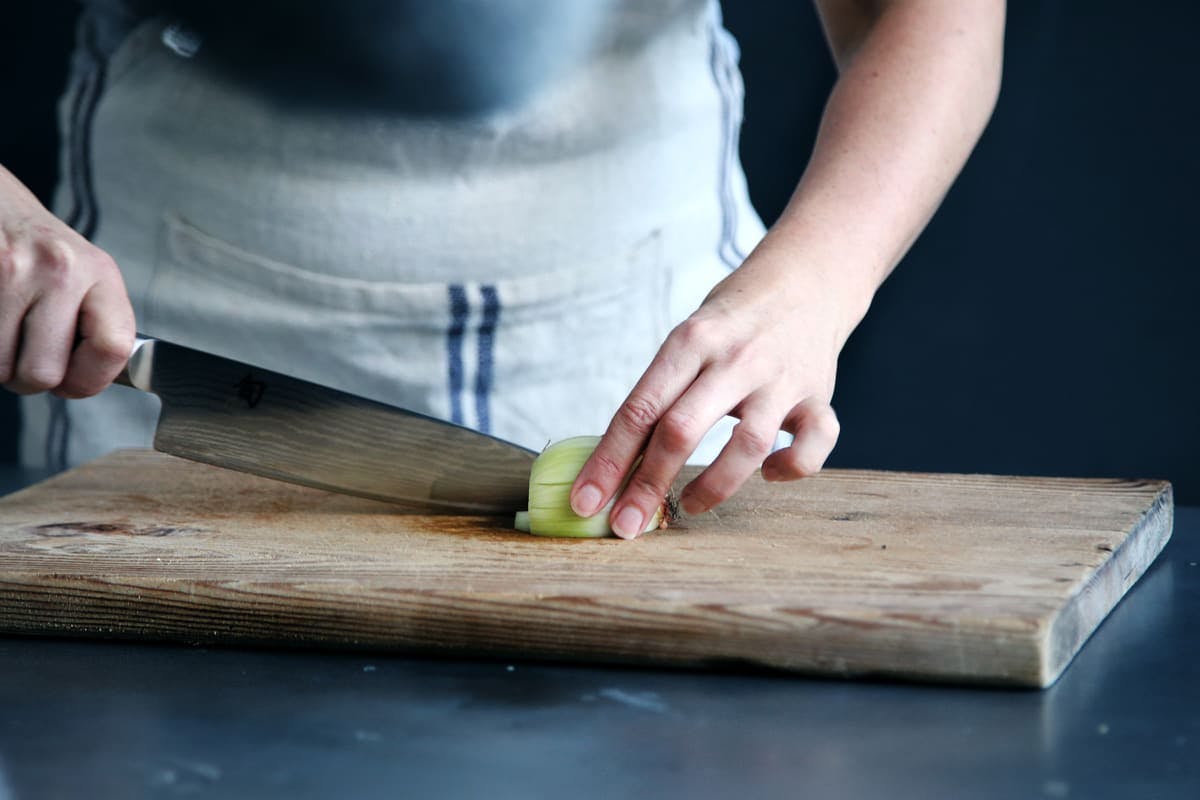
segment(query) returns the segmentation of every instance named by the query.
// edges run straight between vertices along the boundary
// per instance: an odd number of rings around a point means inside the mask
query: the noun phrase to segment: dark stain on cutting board
[[[42,524],[30,529],[41,536],[54,537],[77,536],[81,534],[112,536],[143,536],[158,537],[187,535],[202,532],[206,529],[190,526],[144,525],[140,526],[127,523],[117,523],[89,521],[66,521]]]

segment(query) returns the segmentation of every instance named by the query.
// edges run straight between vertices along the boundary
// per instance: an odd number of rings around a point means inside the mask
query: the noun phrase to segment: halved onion
[[[616,497],[591,517],[580,517],[570,508],[570,490],[581,469],[600,441],[599,436],[581,436],[562,440],[549,445],[534,461],[530,473],[529,510],[517,513],[515,523],[516,529],[542,536],[555,537],[596,538],[612,535],[610,516]],[[668,498],[664,498],[658,509],[649,519],[643,533],[665,526],[670,519]]]

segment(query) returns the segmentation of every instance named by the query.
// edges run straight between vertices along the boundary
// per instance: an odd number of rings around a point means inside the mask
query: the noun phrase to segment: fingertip
[[[761,474],[767,482],[789,482],[815,476],[822,469],[831,449],[810,441],[799,440],[790,447],[774,454],[762,465]]]
[[[774,483],[794,481],[805,477],[803,471],[797,468],[795,459],[796,455],[794,443],[791,447],[778,451],[765,460],[760,470],[761,477],[767,482]]]
[[[636,538],[644,529],[644,515],[640,510],[630,504],[619,510],[614,516],[611,523],[612,530],[618,537],[629,540]]]
[[[590,517],[597,513],[601,507],[604,499],[602,491],[594,482],[586,481],[573,492],[570,498],[570,504],[574,513],[582,517]]]
[[[689,515],[697,515],[706,512],[709,508],[706,503],[693,494],[686,494],[680,498],[679,503],[682,510]]]

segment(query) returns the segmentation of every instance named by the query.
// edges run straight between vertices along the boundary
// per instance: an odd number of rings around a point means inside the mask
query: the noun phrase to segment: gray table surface
[[[528,662],[439,660],[381,654],[235,649],[0,637],[0,800],[39,798],[280,797],[694,798],[1200,798],[1200,508],[1177,509],[1175,532],[1166,550],[1096,633],[1057,684],[1043,692],[807,679],[776,675],[591,667]],[[30,481],[33,476],[0,468],[0,495]]]

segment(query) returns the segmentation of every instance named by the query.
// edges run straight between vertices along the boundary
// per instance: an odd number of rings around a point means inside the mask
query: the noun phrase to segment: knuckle
[[[657,428],[656,433],[659,445],[667,452],[673,455],[688,455],[699,440],[702,434],[697,420],[691,415],[685,412],[669,411],[662,419]]]
[[[90,255],[90,260],[101,275],[105,277],[119,276],[120,272],[119,267],[114,259],[105,251],[93,247],[93,251]]]
[[[770,453],[775,443],[775,435],[767,433],[761,429],[749,427],[742,423],[737,426],[733,432],[731,440],[742,454],[760,460]]]
[[[27,254],[22,249],[10,246],[0,248],[0,286],[9,287],[15,285],[27,269],[29,259]]]
[[[692,316],[681,323],[674,329],[673,336],[680,345],[686,348],[703,350],[708,348],[709,343],[713,340],[716,326],[708,319]]]
[[[606,482],[617,482],[624,477],[626,470],[618,462],[608,455],[597,450],[591,457],[591,462],[592,468],[598,472],[602,480]]]
[[[49,238],[41,244],[41,260],[46,266],[59,269],[70,269],[76,262],[75,250],[65,241],[58,238]]]
[[[646,474],[643,470],[640,470],[631,477],[624,493],[626,497],[633,498],[635,503],[640,499],[644,498],[660,502],[667,492],[669,487],[660,483],[655,477]]]
[[[43,243],[39,249],[37,261],[37,270],[39,279],[42,284],[53,290],[59,290],[67,288],[74,280],[75,257],[68,245],[59,241]]]
[[[736,367],[740,367],[753,363],[758,360],[759,348],[754,340],[737,340],[728,344],[724,353],[726,360]]]
[[[658,405],[650,398],[639,395],[632,395],[621,407],[618,417],[621,425],[630,430],[641,435],[647,435],[655,426],[659,417]]]

